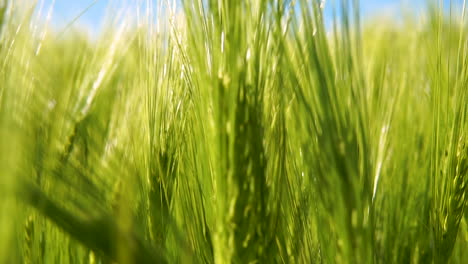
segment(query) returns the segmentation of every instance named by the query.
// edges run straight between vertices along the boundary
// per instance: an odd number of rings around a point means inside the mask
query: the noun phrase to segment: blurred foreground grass
[[[146,8],[112,17],[104,31],[93,40],[72,29],[57,33],[50,29],[35,5],[28,1],[0,1],[0,263],[467,263],[468,259],[468,44],[465,5],[449,10],[437,4],[429,5],[423,19],[407,16],[398,23],[380,20],[360,24],[358,1],[342,1],[333,18],[332,28],[325,25],[320,1],[244,0],[240,1],[188,0],[178,9],[164,3],[145,2]]]

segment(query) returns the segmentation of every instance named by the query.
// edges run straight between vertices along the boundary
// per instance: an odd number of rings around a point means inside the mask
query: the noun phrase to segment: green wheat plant
[[[427,1],[419,16],[402,5],[395,19],[373,14],[362,15],[359,0],[320,1],[316,0],[227,0],[135,1],[126,6],[118,1],[110,1],[102,29],[92,35],[74,25],[97,1],[62,26],[53,25],[53,9],[40,0],[0,0],[0,263],[409,263],[468,263],[468,28],[465,1]]]

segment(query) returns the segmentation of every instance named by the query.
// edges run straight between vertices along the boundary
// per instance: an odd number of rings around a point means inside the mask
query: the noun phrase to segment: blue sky
[[[89,28],[91,31],[96,30],[99,28],[104,17],[106,8],[109,4],[109,0],[97,0],[95,3],[95,0],[55,0],[54,7],[53,6],[52,21],[53,25],[60,29],[65,27],[72,21],[81,13],[85,10],[87,11],[75,21],[76,24]],[[44,0],[44,13],[46,13],[54,1],[54,0]]]
[[[73,23],[87,28],[91,31],[98,31],[106,12],[106,8],[109,3],[116,1],[106,0],[55,0],[55,7],[52,16],[52,22],[55,27],[60,28],[65,27],[75,18],[88,7],[89,9],[78,19]],[[398,8],[403,3],[416,12],[422,9],[426,0],[361,0],[361,11],[364,17],[382,13],[390,13]],[[331,15],[330,9],[332,0],[326,0],[325,11],[326,15]],[[44,0],[46,9],[54,0]],[[452,2],[463,2],[463,0],[452,0]],[[137,0],[130,0],[126,2],[137,2]],[[451,0],[443,0],[448,4]],[[93,3],[95,4],[89,7]]]

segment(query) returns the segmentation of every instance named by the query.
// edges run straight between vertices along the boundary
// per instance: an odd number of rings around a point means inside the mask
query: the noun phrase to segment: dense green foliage
[[[0,1],[0,263],[468,263],[468,42],[464,3],[459,9],[430,4],[423,18],[407,15],[397,21],[372,20],[360,24],[358,1],[342,1],[330,23],[324,21],[321,1],[253,0],[186,0],[181,7],[147,1],[137,10],[111,17],[105,29],[92,40],[70,26],[56,34],[47,23],[48,11],[22,1]]]

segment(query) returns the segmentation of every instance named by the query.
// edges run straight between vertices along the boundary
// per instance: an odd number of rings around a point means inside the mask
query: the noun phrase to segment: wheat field
[[[140,1],[128,7],[110,6],[104,28],[92,37],[70,23],[57,30],[50,23],[51,10],[41,8],[42,1],[0,0],[0,263],[123,263],[451,263],[468,264],[468,27],[464,1],[427,1],[420,17],[402,7],[397,20],[375,15],[371,18],[361,15],[358,0],[317,1],[313,0],[224,0]],[[323,4],[333,5],[332,16],[324,15]]]

